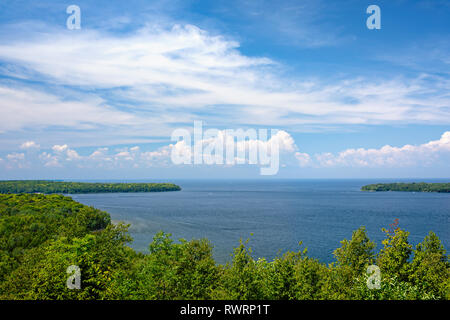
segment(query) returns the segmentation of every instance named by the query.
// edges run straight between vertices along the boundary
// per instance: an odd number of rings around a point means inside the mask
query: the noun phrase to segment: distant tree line
[[[450,183],[426,183],[422,182],[420,183],[383,183],[366,185],[361,188],[362,191],[396,191],[417,192],[431,192],[450,193]]]
[[[235,249],[230,262],[224,265],[217,264],[212,257],[212,246],[206,239],[174,242],[169,234],[157,233],[146,254],[136,252],[127,245],[132,240],[127,231],[128,226],[123,224],[112,224],[108,213],[77,203],[69,197],[59,195],[25,194],[0,195],[0,299],[246,299],[450,299],[450,267],[447,254],[438,236],[431,232],[415,248],[408,242],[409,233],[398,227],[398,220],[388,229],[383,229],[385,235],[380,252],[375,253],[375,243],[368,238],[364,226],[354,231],[350,240],[343,240],[340,247],[334,251],[335,261],[327,265],[309,256],[306,249],[282,254],[270,262],[263,258],[254,259],[247,242],[243,242]],[[81,289],[67,289],[67,267],[77,265],[81,271]],[[379,267],[381,280],[379,289],[370,288],[367,284],[370,276],[366,271],[371,264]]]
[[[4,194],[9,193],[37,193],[52,194],[56,193],[65,194],[96,193],[132,192],[152,192],[175,191],[181,190],[181,188],[177,185],[169,183],[96,183],[74,182],[39,180],[8,180],[4,181],[0,181],[0,193]]]

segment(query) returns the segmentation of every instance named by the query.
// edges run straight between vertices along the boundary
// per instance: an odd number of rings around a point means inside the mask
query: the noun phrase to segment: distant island
[[[429,192],[450,193],[450,183],[426,183],[422,182],[420,183],[386,183],[372,184],[366,185],[361,188],[362,191],[394,191],[415,192]]]
[[[96,183],[74,182],[43,180],[7,180],[3,181],[0,181],[0,194],[23,193],[64,194],[98,193],[140,192],[154,192],[177,191],[181,190],[180,186],[170,183]]]

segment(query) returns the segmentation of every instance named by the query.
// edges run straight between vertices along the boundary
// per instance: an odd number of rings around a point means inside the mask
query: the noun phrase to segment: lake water
[[[178,192],[148,193],[91,194],[71,195],[74,200],[107,211],[111,216],[113,221],[124,221],[131,224],[130,233],[134,240],[131,246],[137,250],[145,252],[155,233],[161,230],[172,234],[174,239],[208,238],[214,246],[214,256],[218,262],[223,263],[229,260],[233,249],[239,244],[239,239],[251,238],[249,244],[252,248],[254,257],[264,257],[271,259],[281,252],[299,249],[299,240],[308,248],[308,255],[327,263],[333,260],[332,251],[340,246],[340,240],[351,238],[352,231],[364,225],[370,238],[377,243],[377,252],[381,247],[381,240],[385,237],[380,228],[386,227],[398,217],[401,227],[410,232],[410,242],[415,245],[423,239],[431,229],[440,237],[447,251],[450,247],[449,223],[450,215],[450,194],[394,192],[361,192],[360,187],[365,184],[391,181],[385,180],[265,180],[259,181],[201,180],[193,181],[181,180],[172,182],[179,184],[183,190]]]

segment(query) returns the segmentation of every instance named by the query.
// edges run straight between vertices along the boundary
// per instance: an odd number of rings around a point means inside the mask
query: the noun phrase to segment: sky
[[[267,147],[272,136],[279,144],[279,169],[273,178],[450,178],[450,2],[443,0],[370,0],[222,1],[159,0],[35,1],[16,0],[0,2],[0,179],[166,179],[189,178],[261,178],[261,164],[175,164],[170,157],[174,149],[187,153],[186,142],[171,138],[175,130],[184,129],[193,132],[194,121],[201,122],[204,130],[216,130],[219,134],[231,130],[279,130],[265,140],[260,135],[242,145],[244,149],[253,144]],[[369,29],[365,23],[372,14],[365,11],[371,4],[380,7],[380,29]],[[67,28],[73,11],[66,11],[71,4],[80,7],[80,29]],[[219,138],[201,137],[200,145],[217,145]]]

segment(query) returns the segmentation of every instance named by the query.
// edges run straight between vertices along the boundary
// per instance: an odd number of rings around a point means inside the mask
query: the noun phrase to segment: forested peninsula
[[[361,188],[362,191],[394,191],[415,192],[429,192],[450,193],[450,183],[426,183],[422,182],[420,183],[386,183],[372,184],[366,185]]]
[[[176,191],[182,190],[179,186],[171,183],[96,183],[74,182],[43,180],[7,180],[3,181],[0,181],[0,194],[21,193],[66,194],[98,193],[153,192]]]

